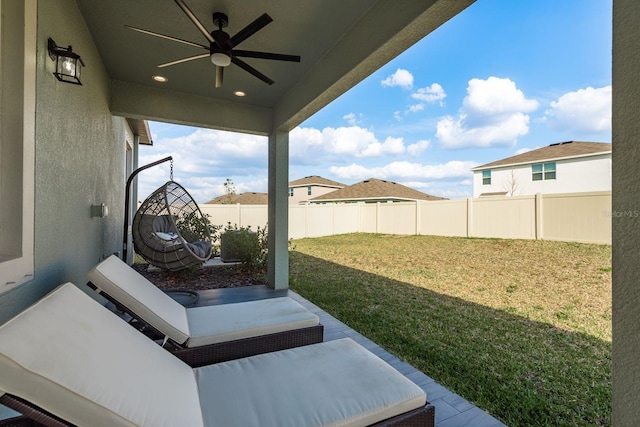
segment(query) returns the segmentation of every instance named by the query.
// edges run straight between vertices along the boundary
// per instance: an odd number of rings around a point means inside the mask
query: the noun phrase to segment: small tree
[[[517,191],[519,188],[519,184],[517,178],[513,169],[510,172],[509,178],[505,184],[505,191],[506,189],[508,195],[511,196],[515,196]]]
[[[232,204],[233,202],[234,197],[232,197],[236,195],[237,190],[233,182],[230,178],[227,178],[224,184],[223,183],[225,190],[225,197],[222,203],[225,204]]]

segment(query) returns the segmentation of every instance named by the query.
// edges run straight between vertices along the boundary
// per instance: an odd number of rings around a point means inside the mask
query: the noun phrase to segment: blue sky
[[[398,182],[429,194],[452,198],[472,197],[472,167],[561,141],[577,140],[611,142],[611,22],[612,0],[478,0],[472,6],[419,42],[303,123],[290,134],[290,181],[311,175],[318,175],[349,185],[371,177]],[[174,179],[180,183],[201,203],[224,193],[224,181],[231,178],[240,194],[246,191],[267,192],[267,139],[263,137],[150,122],[154,146],[140,148],[140,164],[144,165],[167,155],[174,156]],[[142,199],[169,178],[168,165],[163,165],[140,173],[139,195]]]

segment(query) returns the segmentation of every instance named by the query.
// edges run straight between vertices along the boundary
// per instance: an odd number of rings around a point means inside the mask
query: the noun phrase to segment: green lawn
[[[326,311],[510,426],[555,425],[611,425],[611,246],[542,241],[451,238],[429,236],[399,236],[364,234],[352,234],[294,241],[291,254],[290,287]]]

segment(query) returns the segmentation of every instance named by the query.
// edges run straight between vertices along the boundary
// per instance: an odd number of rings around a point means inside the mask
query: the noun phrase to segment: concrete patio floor
[[[436,407],[436,423],[438,427],[461,427],[465,426],[482,427],[496,427],[505,425],[493,417],[439,384],[427,375],[388,352],[375,343],[330,315],[312,303],[291,290],[271,290],[264,286],[249,286],[243,287],[200,291],[200,298],[197,305],[210,305],[231,303],[284,296],[288,296],[296,300],[318,316],[324,327],[324,341],[334,340],[346,337],[351,338],[384,360],[409,379],[425,390],[428,400]]]

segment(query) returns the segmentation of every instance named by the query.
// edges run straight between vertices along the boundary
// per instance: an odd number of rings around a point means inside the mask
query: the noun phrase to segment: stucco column
[[[276,130],[269,135],[268,187],[268,249],[269,253],[268,266],[268,287],[275,289],[288,289],[289,285],[288,274],[288,185],[289,147],[289,132]]]
[[[613,356],[613,426],[636,426],[640,417],[640,333],[640,168],[640,52],[640,3],[636,0],[613,0],[613,175],[612,225],[613,229]]]

